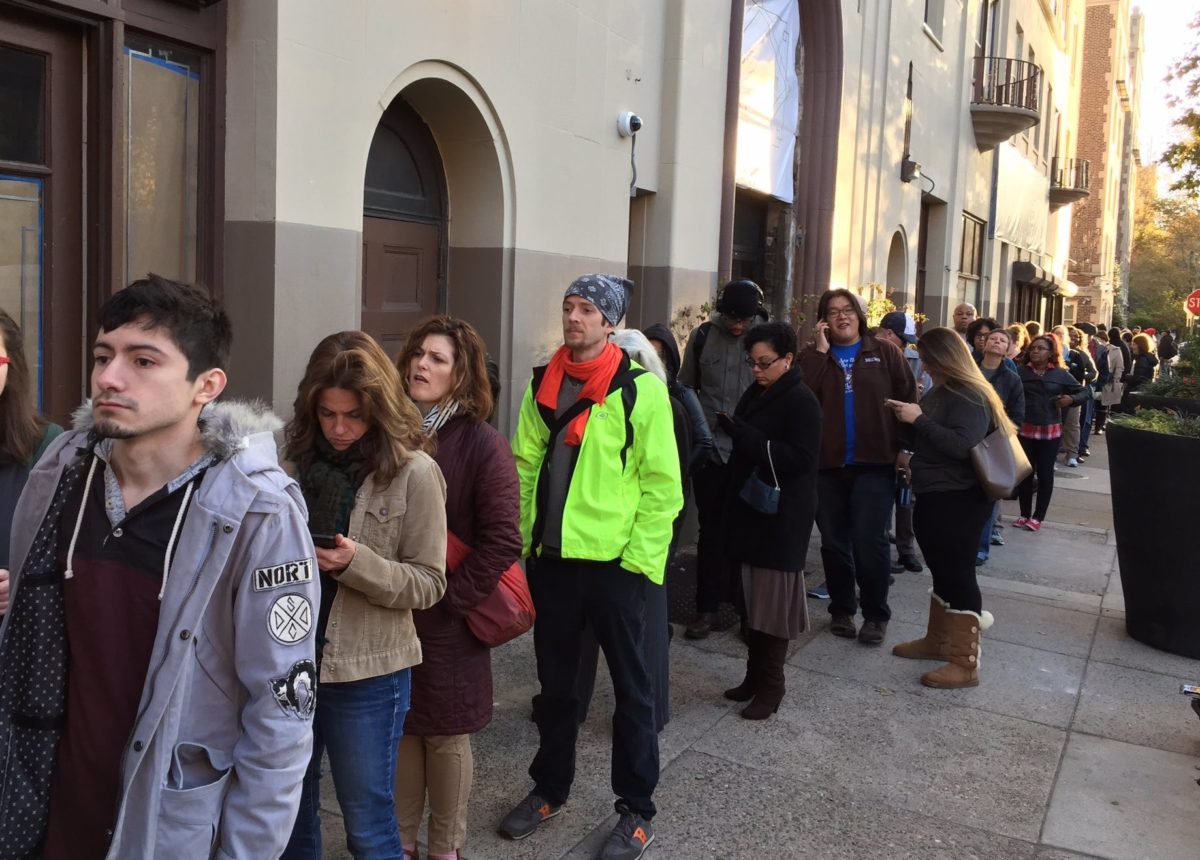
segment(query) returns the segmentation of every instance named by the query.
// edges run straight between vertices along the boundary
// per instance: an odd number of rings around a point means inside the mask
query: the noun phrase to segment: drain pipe
[[[723,160],[718,248],[718,280],[721,285],[732,279],[733,236],[736,188],[736,161],[737,131],[740,97],[740,71],[744,17],[744,0],[732,0],[731,4],[726,95]]]

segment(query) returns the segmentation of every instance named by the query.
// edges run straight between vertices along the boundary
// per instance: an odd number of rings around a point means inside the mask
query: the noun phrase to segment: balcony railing
[[[1085,159],[1075,159],[1054,157],[1051,162],[1050,184],[1049,197],[1051,208],[1057,208],[1087,198],[1090,193],[1090,162]]]
[[[977,145],[981,151],[993,148],[1002,141],[1038,123],[1042,71],[1036,64],[1025,61],[1000,57],[975,57],[971,109]]]

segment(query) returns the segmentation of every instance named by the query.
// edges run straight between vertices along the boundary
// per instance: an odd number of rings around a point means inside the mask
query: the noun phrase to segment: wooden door
[[[437,313],[439,309],[440,228],[436,225],[368,216],[364,220],[363,243],[363,299],[361,318],[362,329],[377,339],[389,355],[394,356],[400,352],[407,334],[422,319]]]
[[[83,113],[83,33],[78,29],[4,7],[0,15],[0,305],[22,326],[30,372],[41,410],[63,422],[84,394],[83,355],[84,262],[82,117]]]

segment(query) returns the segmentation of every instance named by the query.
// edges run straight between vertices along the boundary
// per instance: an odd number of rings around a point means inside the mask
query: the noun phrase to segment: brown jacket
[[[348,537],[358,545],[350,565],[336,577],[339,585],[330,613],[320,671],[320,682],[346,682],[385,675],[421,663],[422,653],[410,610],[430,608],[440,600],[446,588],[446,486],[441,471],[429,455],[415,451],[390,484],[378,487],[372,473],[358,490],[350,519]]]
[[[903,353],[893,345],[869,336],[864,338],[853,368],[855,420],[855,461],[861,464],[893,464],[901,448],[908,446],[911,432],[909,427],[900,424],[883,401],[888,398],[908,402],[916,402],[916,383]],[[844,395],[845,375],[832,350],[822,354],[812,345],[801,353],[799,360],[804,380],[820,402],[823,420],[819,469],[841,468],[844,464],[846,449]]]

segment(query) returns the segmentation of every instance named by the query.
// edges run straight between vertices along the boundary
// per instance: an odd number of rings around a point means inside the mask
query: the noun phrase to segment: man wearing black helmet
[[[699,525],[697,552],[697,614],[684,633],[690,639],[705,639],[715,627],[720,601],[735,602],[739,578],[734,576],[721,542],[722,526],[720,520],[728,482],[727,465],[732,449],[732,439],[721,427],[717,417],[719,413],[732,414],[741,396],[754,380],[742,346],[742,336],[753,325],[768,318],[761,288],[750,279],[730,281],[720,292],[712,318],[693,331],[687,342],[678,378],[683,385],[695,389],[713,435],[713,445],[708,462],[698,468],[693,478]]]

